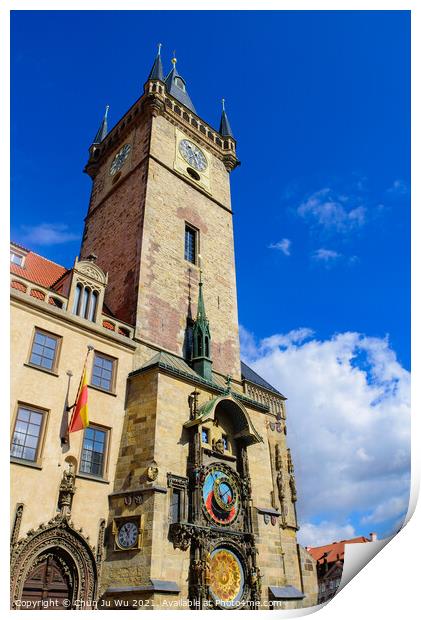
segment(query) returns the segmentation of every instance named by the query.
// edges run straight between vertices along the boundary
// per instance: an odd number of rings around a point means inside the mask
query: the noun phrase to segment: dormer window
[[[107,283],[107,276],[100,267],[95,264],[96,257],[92,255],[85,260],[80,261],[76,258],[73,270],[72,281],[70,289],[69,304],[73,314],[87,320],[95,323],[102,324],[102,317],[101,317],[105,288]]]
[[[20,267],[23,267],[24,260],[24,256],[14,251],[10,251],[10,262]]]
[[[185,91],[186,90],[184,81],[183,80],[183,79],[178,76],[174,78],[174,81],[175,85],[183,91]]]

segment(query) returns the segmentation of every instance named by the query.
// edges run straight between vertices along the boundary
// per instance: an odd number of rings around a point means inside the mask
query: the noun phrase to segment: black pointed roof
[[[180,76],[177,70],[176,65],[176,59],[172,58],[173,68],[165,79],[165,83],[168,93],[189,109],[196,114],[196,111],[192,102],[187,92],[185,80]]]
[[[220,124],[219,133],[223,136],[228,136],[234,138],[232,130],[226,113],[225,108],[224,100],[222,100],[222,104],[223,106]]]
[[[253,383],[262,387],[265,389],[278,394],[282,397],[285,398],[280,392],[259,375],[252,369],[248,365],[241,361],[241,371],[242,379],[249,382]]]
[[[161,44],[159,44],[158,47],[158,52],[153,64],[152,68],[148,77],[148,80],[157,80],[164,81],[163,69],[160,52],[161,50]]]
[[[109,107],[107,104],[103,119],[99,128],[96,134],[92,144],[100,144],[102,141],[106,136],[108,132],[107,118],[108,114]]]

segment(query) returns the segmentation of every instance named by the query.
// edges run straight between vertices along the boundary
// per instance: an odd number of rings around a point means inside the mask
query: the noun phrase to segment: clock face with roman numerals
[[[239,513],[239,491],[237,481],[235,476],[228,467],[221,464],[210,465],[205,474],[202,490],[203,509],[208,519],[219,525],[231,525],[235,520]]]
[[[133,547],[137,544],[139,532],[138,527],[134,522],[129,521],[120,526],[118,532],[117,539],[117,543],[120,548],[124,549],[128,549]]]
[[[184,160],[191,166],[195,169],[199,171],[204,171],[207,167],[208,164],[205,156],[201,149],[187,139],[182,139],[179,144],[179,151]]]
[[[130,144],[125,144],[118,152],[115,156],[113,160],[110,168],[110,172],[109,172],[111,176],[115,175],[123,166],[132,148]]]

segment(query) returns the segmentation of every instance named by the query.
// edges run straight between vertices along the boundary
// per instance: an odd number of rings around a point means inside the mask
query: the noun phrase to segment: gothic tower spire
[[[185,81],[179,74],[176,67],[177,60],[175,57],[175,51],[174,56],[171,61],[173,65],[173,68],[165,79],[165,84],[167,88],[168,93],[189,109],[196,114],[196,111],[192,102],[188,94],[186,89],[186,85]]]
[[[212,363],[210,347],[210,342],[211,338],[209,324],[206,314],[203,293],[202,270],[200,270],[199,292],[198,296],[197,313],[196,319],[193,326],[193,346],[192,363],[193,369],[205,379],[212,381]]]
[[[157,80],[164,81],[163,73],[163,69],[161,57],[161,49],[162,45],[160,42],[158,45],[158,51],[148,78],[148,80]]]
[[[222,99],[222,112],[220,124],[219,133],[223,136],[228,136],[234,138],[233,134],[225,109],[225,99]]]
[[[97,145],[101,143],[104,138],[105,138],[108,132],[108,127],[107,120],[109,108],[109,105],[107,105],[105,111],[103,119],[99,128],[96,134],[92,144]]]

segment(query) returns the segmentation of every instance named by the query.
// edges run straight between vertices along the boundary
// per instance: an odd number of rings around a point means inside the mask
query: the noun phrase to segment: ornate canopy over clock
[[[239,496],[240,496],[238,483],[235,475],[230,468],[223,464],[218,464],[210,465],[205,472],[202,489],[202,494],[203,510],[208,520],[218,525],[227,526],[231,525],[238,517],[240,506]]]
[[[198,171],[204,171],[208,165],[206,157],[201,149],[187,139],[182,139],[179,143],[179,151],[184,160],[191,166]]]
[[[109,174],[112,176],[116,174],[120,170],[124,164],[132,148],[130,144],[124,144],[115,156],[111,164]]]

